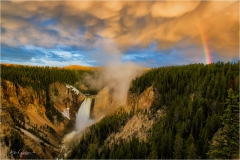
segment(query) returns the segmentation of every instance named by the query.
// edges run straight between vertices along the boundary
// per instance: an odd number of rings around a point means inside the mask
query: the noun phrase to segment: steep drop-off
[[[18,84],[16,85],[9,81],[5,80],[1,80],[1,137],[5,143],[1,143],[1,147],[2,151],[1,158],[7,158],[6,150],[16,149],[29,148],[34,149],[36,153],[37,158],[55,158],[58,152],[58,146],[60,141],[64,134],[70,132],[74,127],[76,116],[78,110],[80,105],[84,99],[84,95],[78,94],[71,88],[67,88],[66,85],[58,82],[53,83],[49,87],[49,92],[50,102],[55,109],[59,112],[57,116],[53,116],[54,121],[49,120],[45,113],[47,112],[46,105],[46,91],[37,92],[30,87],[22,87]],[[70,111],[70,115],[71,121],[61,115],[61,113],[67,106]],[[17,145],[12,143],[14,143],[14,139],[22,142],[19,146],[15,146]],[[62,121],[58,121],[58,117],[60,117]],[[14,134],[19,135],[17,136],[12,136]]]
[[[239,117],[239,95],[239,64],[218,62],[209,65],[199,64],[194,64],[183,66],[177,66],[163,67],[150,70],[143,75],[133,80],[128,93],[128,100],[126,105],[120,107],[121,111],[114,112],[103,118],[97,123],[89,127],[88,131],[84,133],[80,140],[71,151],[68,158],[83,158],[92,159],[96,158],[113,159],[120,159],[124,158],[131,159],[170,159],[174,158],[179,159],[220,158],[236,158],[239,154],[239,144],[237,144],[239,137],[238,125]],[[109,103],[107,96],[101,99]],[[220,141],[216,143],[215,137]],[[234,122],[229,120],[234,118]]]

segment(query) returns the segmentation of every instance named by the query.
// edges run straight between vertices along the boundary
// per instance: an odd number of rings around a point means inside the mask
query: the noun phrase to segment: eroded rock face
[[[125,105],[121,105],[121,104],[118,100],[114,99],[108,87],[103,88],[96,96],[94,100],[94,104],[92,112],[92,117],[96,119],[97,119],[105,115],[109,114],[113,112],[117,109],[122,106],[125,110],[129,112],[134,109],[135,113],[137,110],[145,110],[143,109],[149,110],[152,104],[155,99],[159,98],[159,93],[154,90],[152,86],[148,88],[143,92],[143,93],[139,95],[129,92],[128,95],[127,100],[127,104]]]
[[[148,114],[143,111],[136,114],[130,119],[127,122],[118,132],[112,134],[107,138],[105,142],[111,144],[114,142],[116,142],[121,139],[125,140],[129,140],[134,136],[140,140],[147,141],[147,138],[149,134],[149,130],[152,126],[154,123],[154,121],[159,120],[162,115],[163,115],[163,111],[161,110],[159,110],[155,113],[154,118]]]
[[[16,85],[9,81],[3,80],[1,80],[1,104],[3,108],[5,107],[14,106],[20,108],[24,110],[25,109],[34,107],[40,112],[44,111],[45,110],[46,98],[46,92],[44,91],[37,92],[31,87],[26,87],[24,88],[19,85]],[[75,120],[76,114],[81,104],[85,97],[82,94],[78,93],[78,94],[71,88],[67,88],[65,84],[57,82],[55,82],[49,86],[49,95],[50,99],[54,106],[59,112],[63,112],[64,109],[69,108],[70,114],[70,119]]]
[[[43,90],[39,93],[32,89],[32,87],[28,87],[24,88],[19,85],[15,85],[11,82],[5,80],[1,80],[1,99],[2,107],[14,106],[19,108],[26,109],[32,106],[29,104],[33,104],[34,105],[41,110],[41,107],[45,107],[44,106],[46,102],[46,94]]]
[[[94,119],[98,119],[104,116],[113,112],[120,107],[120,103],[119,101],[114,99],[110,92],[109,88],[107,87],[105,87],[98,93],[94,99],[94,104],[91,115]]]
[[[30,147],[38,155],[42,158],[54,158],[53,156],[56,151],[54,151],[48,146],[44,146],[46,147],[41,146],[39,141],[33,140],[31,136],[21,133],[20,129],[28,130],[33,128],[33,126],[37,127],[38,129],[37,133],[41,134],[41,136],[45,135],[49,137],[50,141],[58,147],[58,137],[62,135],[63,133],[61,129],[59,129],[50,122],[45,115],[46,93],[45,91],[41,91],[37,92],[31,87],[23,87],[17,84],[16,85],[9,81],[1,79],[1,125],[0,136],[1,138],[8,137],[9,142],[13,134],[19,135],[17,140],[22,139],[24,146]],[[10,146],[6,144],[6,139],[5,142],[1,144],[1,148],[2,153],[1,158],[5,159]],[[51,134],[47,128],[47,126],[55,130],[56,134]],[[63,127],[61,128],[65,129],[67,123],[62,123]],[[42,151],[45,150],[45,152]]]
[[[139,95],[129,92],[128,93],[127,105],[125,107],[126,110],[129,111],[132,109],[134,109],[135,113],[138,110],[149,110],[154,100],[160,97],[159,93],[151,86],[152,87],[147,88],[143,93]]]
[[[81,104],[84,100],[85,99],[84,95],[79,92],[77,92],[72,88],[66,86],[66,84],[56,82],[52,84],[51,84],[49,88],[49,94],[50,100],[54,103],[54,107],[60,112],[62,112],[67,108],[69,108],[70,118],[70,119],[75,121],[76,117],[76,113],[77,113],[79,108]]]
[[[116,142],[121,139],[126,140],[130,140],[132,136],[139,138],[139,140],[146,141],[149,133],[149,129],[151,128],[155,121],[160,119],[160,117],[164,114],[164,110],[159,110],[153,115],[148,113],[149,110],[152,104],[156,99],[160,98],[160,95],[152,86],[148,88],[141,94],[140,95],[129,92],[128,91],[127,104],[123,106],[124,108],[127,112],[134,111],[134,114],[122,128],[116,133],[111,134],[106,140],[105,143],[110,145],[114,142]]]

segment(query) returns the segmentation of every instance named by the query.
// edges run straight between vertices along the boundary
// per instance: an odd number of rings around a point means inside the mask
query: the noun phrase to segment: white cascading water
[[[62,140],[63,145],[61,145],[61,150],[59,155],[59,159],[61,156],[61,158],[65,157],[66,158],[69,151],[68,147],[71,146],[71,142],[74,142],[74,139],[78,137],[83,133],[81,132],[85,130],[84,129],[93,124],[94,122],[91,118],[90,120],[90,115],[92,99],[91,97],[85,97],[85,99],[82,103],[79,109],[77,114],[76,115],[76,123],[75,130],[70,133],[64,136],[63,141]]]
[[[90,119],[90,114],[91,106],[92,98],[90,97],[86,97],[84,101],[82,103],[79,110],[78,111],[77,115],[76,116],[76,129],[77,131],[81,131],[93,123],[93,120]]]
[[[63,140],[64,142],[71,141],[75,136],[76,135],[82,131],[87,127],[94,123],[95,122],[91,119],[90,118],[91,105],[92,99],[91,97],[85,97],[85,99],[82,103],[79,109],[77,114],[76,115],[76,123],[75,130],[65,136]]]

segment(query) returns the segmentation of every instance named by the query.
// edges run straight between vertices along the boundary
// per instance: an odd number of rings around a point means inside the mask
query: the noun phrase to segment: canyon
[[[76,118],[78,113],[81,109],[83,103],[87,96],[82,93],[74,87],[70,85],[58,82],[55,82],[49,85],[49,95],[51,104],[61,115],[61,121],[59,121],[57,116],[53,116],[53,122],[46,115],[46,102],[47,92],[43,90],[37,92],[31,87],[23,87],[17,84],[16,85],[9,81],[1,79],[1,125],[2,127],[0,136],[2,140],[11,138],[12,134],[19,134],[23,144],[35,152],[38,156],[38,158],[56,158],[59,154],[64,136],[72,132],[77,126],[78,121],[85,123],[84,120]],[[151,105],[155,98],[159,97],[160,95],[154,91],[153,87],[149,87],[139,96],[133,94],[128,91],[127,103],[123,105],[115,99],[113,97],[112,93],[108,87],[105,87],[99,91],[97,95],[91,95],[92,102],[88,112],[89,116],[92,120],[92,123],[98,122],[105,116],[113,113],[120,108],[124,108],[128,112],[134,109],[135,115],[118,133],[110,135],[106,142],[114,138],[118,139],[120,137],[129,137],[136,133],[125,131],[135,128],[131,125],[137,123],[141,126],[145,124],[148,126],[143,133],[149,128],[153,122],[146,117],[140,121],[138,117],[144,116],[139,111],[143,111],[148,112]],[[1,142],[1,149],[2,153],[1,158],[7,158],[7,151],[9,151],[12,144],[7,145]],[[146,134],[139,134],[139,137],[143,139],[146,138]],[[90,124],[80,129],[82,130],[86,129]],[[135,132],[140,128],[138,127]]]

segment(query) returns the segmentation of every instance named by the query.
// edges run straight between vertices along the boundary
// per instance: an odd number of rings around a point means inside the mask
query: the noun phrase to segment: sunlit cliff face
[[[81,58],[81,63],[87,62],[80,56],[86,56],[98,62],[96,56],[102,46],[107,45],[109,40],[116,45],[117,49],[130,60],[136,62],[140,61],[149,64],[153,62],[157,64],[156,58],[171,61],[176,60],[175,63],[185,60],[180,57],[187,57],[189,62],[200,62],[204,55],[202,47],[203,43],[201,39],[202,33],[206,37],[212,56],[216,60],[231,60],[238,57],[239,32],[239,8],[238,1],[170,1],[137,2],[119,1],[108,1],[104,2],[88,1],[59,2],[51,1],[43,1],[39,2],[27,1],[23,2],[15,1],[10,2],[1,2],[1,42],[4,46],[15,47],[22,49],[28,49],[28,54],[19,55],[9,54],[3,50],[3,60],[18,60],[24,58],[30,62],[36,62],[40,61],[46,65],[53,61],[57,61],[56,65],[61,64],[67,64],[63,62],[70,59],[76,64]],[[36,47],[47,49],[51,49],[51,52],[44,51],[36,53],[40,49]],[[141,52],[150,46],[153,46],[150,52]],[[84,50],[82,53],[72,53],[76,50]],[[62,46],[70,46],[70,49],[62,49]],[[169,59],[165,59],[165,55],[173,56]],[[56,51],[61,49],[69,51],[62,52]],[[34,46],[32,49],[25,46]],[[203,32],[199,32],[199,26]],[[130,53],[134,49],[134,54]],[[150,54],[153,52],[157,54]],[[89,54],[90,50],[92,54]],[[89,62],[88,64],[94,64]]]

